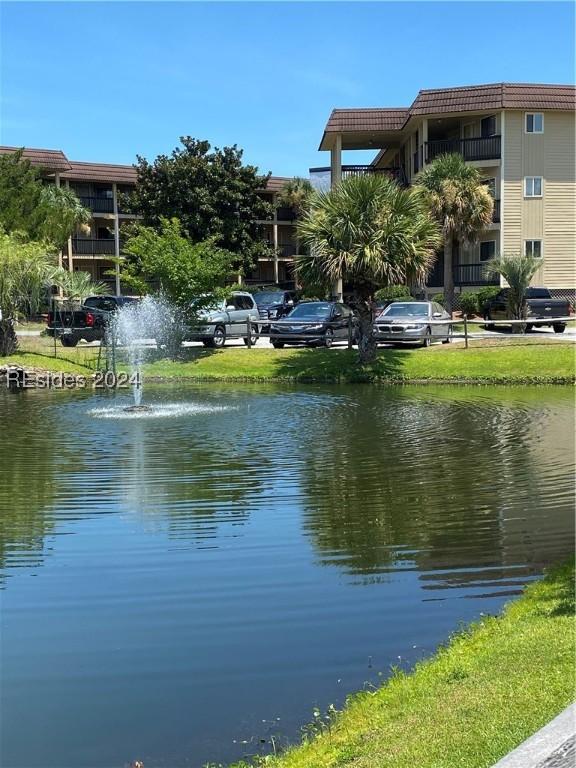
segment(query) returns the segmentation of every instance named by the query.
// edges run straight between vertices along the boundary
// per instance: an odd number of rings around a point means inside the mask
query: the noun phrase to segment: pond
[[[569,555],[573,541],[573,391],[562,388],[206,386],[148,386],[144,398],[159,407],[154,416],[124,414],[117,406],[130,403],[129,393],[47,392],[0,393],[0,582],[2,606],[2,764],[11,768],[112,768],[140,758],[147,768],[199,768],[206,762],[229,762],[298,740],[315,707],[341,706],[349,693],[384,680],[393,666],[407,667],[431,652],[463,623],[496,611],[549,564]]]

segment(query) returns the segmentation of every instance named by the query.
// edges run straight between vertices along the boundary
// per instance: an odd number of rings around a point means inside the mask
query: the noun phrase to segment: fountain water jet
[[[142,367],[147,350],[168,342],[179,333],[179,322],[174,308],[165,298],[148,296],[140,301],[127,304],[120,308],[110,324],[108,333],[113,335],[114,340],[126,350],[130,371],[130,380],[132,384],[133,404],[123,409],[129,412],[145,412],[151,410],[150,406],[142,405],[143,384]]]

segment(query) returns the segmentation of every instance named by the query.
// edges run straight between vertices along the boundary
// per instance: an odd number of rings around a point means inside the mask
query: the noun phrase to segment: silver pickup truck
[[[526,296],[527,313],[526,320],[526,332],[534,327],[547,326],[552,326],[555,333],[564,333],[566,322],[555,318],[566,318],[570,313],[570,305],[567,299],[553,298],[547,288],[532,287],[527,289]],[[486,327],[490,328],[489,321],[510,319],[508,304],[508,288],[503,288],[498,294],[488,301],[483,310],[484,320],[488,321]]]

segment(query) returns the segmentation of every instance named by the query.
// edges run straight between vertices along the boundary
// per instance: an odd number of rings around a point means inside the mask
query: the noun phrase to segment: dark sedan
[[[337,302],[311,301],[300,304],[291,311],[288,316],[277,322],[271,324],[270,331],[270,338],[274,348],[280,348],[287,344],[301,344],[330,347],[336,341],[348,341],[350,331],[355,338],[357,322],[351,308],[344,304]]]

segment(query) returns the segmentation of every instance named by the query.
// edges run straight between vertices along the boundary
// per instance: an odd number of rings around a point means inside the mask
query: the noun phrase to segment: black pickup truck
[[[570,305],[568,301],[560,298],[556,299],[551,296],[549,289],[534,287],[527,289],[526,296],[527,313],[526,320],[526,332],[534,327],[547,326],[552,326],[555,333],[563,333],[566,326],[566,321],[558,318],[566,318],[570,313]],[[485,328],[491,328],[489,321],[510,319],[510,314],[508,306],[508,295],[509,289],[504,288],[486,303],[483,309],[484,320],[488,321]]]
[[[47,332],[49,336],[59,337],[63,346],[75,347],[81,339],[89,342],[103,339],[109,321],[114,312],[126,304],[138,300],[131,297],[106,295],[104,296],[93,296],[86,298],[83,304],[76,309],[57,309],[48,313],[47,326]]]

